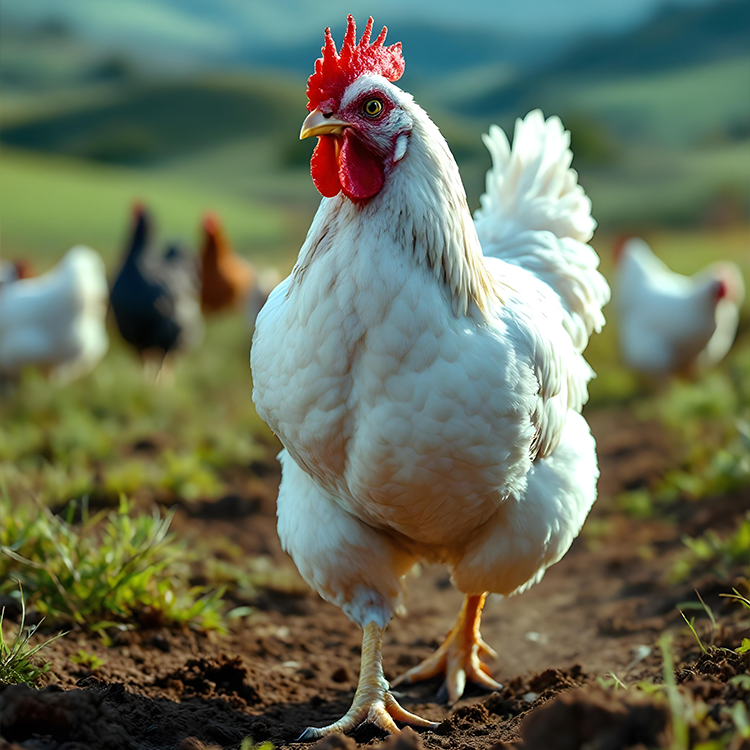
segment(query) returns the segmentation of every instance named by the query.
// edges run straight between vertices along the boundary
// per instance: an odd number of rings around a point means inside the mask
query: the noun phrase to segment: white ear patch
[[[408,142],[408,134],[401,134],[397,138],[393,156],[393,162],[395,163],[401,160],[405,156],[407,148]]]

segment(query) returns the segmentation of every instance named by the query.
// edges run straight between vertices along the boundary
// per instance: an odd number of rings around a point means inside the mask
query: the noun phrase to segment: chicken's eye
[[[381,100],[377,98],[371,98],[364,102],[362,109],[364,114],[368,117],[374,118],[380,115],[383,110],[383,104]]]

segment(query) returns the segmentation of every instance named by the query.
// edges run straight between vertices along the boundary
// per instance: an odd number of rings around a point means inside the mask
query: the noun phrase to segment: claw
[[[317,733],[318,729],[311,727],[307,727],[301,734],[297,739],[296,742],[309,742],[319,738],[319,736]]]
[[[321,728],[309,727],[298,737],[297,742],[307,742],[319,739],[336,731],[347,733],[353,732],[365,724],[373,724],[383,731],[388,734],[396,734],[400,731],[396,725],[396,721],[420,728],[431,729],[437,728],[438,723],[427,720],[402,708],[389,692],[384,692],[383,697],[377,698],[369,705],[363,701],[358,705],[356,700],[349,712],[339,721]]]
[[[397,721],[409,724],[416,727],[434,729],[440,725],[436,722],[430,721],[410,712],[399,705],[390,692],[386,694],[386,708],[392,717]]]
[[[437,724],[422,718],[402,708],[388,689],[388,685],[383,675],[380,653],[383,629],[371,623],[366,626],[363,638],[362,663],[359,683],[351,709],[339,720],[322,728],[308,727],[298,738],[297,742],[306,742],[319,739],[335,732],[351,733],[360,726],[369,722],[388,734],[396,734],[400,731],[396,725],[396,721],[422,728],[437,728]]]
[[[449,704],[449,694],[447,682],[443,682],[435,695],[435,699],[436,703],[443,704]]]
[[[448,635],[445,641],[436,652],[419,664],[398,677],[392,684],[394,686],[426,680],[444,673],[445,679],[435,699],[442,703],[455,703],[463,695],[467,681],[471,682],[488,691],[502,690],[502,685],[492,678],[489,667],[481,661],[480,656],[496,658],[497,654],[479,636],[479,621],[485,596],[472,596],[467,598],[455,626]]]

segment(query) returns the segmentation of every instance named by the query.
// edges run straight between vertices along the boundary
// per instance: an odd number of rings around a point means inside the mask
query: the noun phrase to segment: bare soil
[[[596,679],[613,673],[627,683],[648,678],[661,682],[662,658],[656,642],[664,631],[672,632],[679,690],[706,705],[708,733],[731,728],[723,707],[750,694],[733,678],[748,671],[748,658],[721,650],[704,655],[686,629],[676,605],[695,600],[694,585],[717,615],[716,646],[736,647],[749,633],[741,608],[718,596],[738,583],[708,575],[681,586],[669,582],[672,560],[683,551],[682,534],[697,535],[709,527],[729,533],[750,507],[750,492],[677,505],[670,519],[631,520],[616,509],[614,499],[620,491],[649,485],[675,462],[670,443],[659,426],[636,421],[625,409],[588,414],[598,440],[602,472],[600,498],[584,531],[566,557],[531,591],[509,600],[490,599],[483,618],[483,636],[500,654],[493,673],[506,687],[490,696],[472,690],[453,708],[434,702],[439,681],[403,689],[399,699],[408,709],[441,723],[437,730],[386,739],[366,727],[355,738],[331,737],[315,746],[320,749],[354,748],[361,744],[398,750],[418,748],[558,750],[668,747],[671,734],[668,704],[627,690],[604,690]],[[237,749],[246,737],[282,748],[302,747],[293,741],[306,726],[327,723],[340,717],[350,705],[356,684],[361,633],[341,613],[308,590],[281,549],[275,531],[275,498],[279,472],[269,445],[269,458],[232,473],[233,495],[209,499],[178,510],[174,529],[217,558],[267,556],[277,574],[258,594],[232,593],[236,603],[253,605],[254,613],[235,625],[228,635],[164,629],[156,622],[116,635],[113,647],[74,631],[45,652],[52,668],[50,684],[38,691],[21,686],[0,687],[0,750],[18,746],[32,750],[199,750],[206,747]],[[453,623],[462,601],[443,568],[427,568],[409,580],[408,615],[395,619],[387,631],[384,653],[386,675],[391,678],[430,654]],[[106,661],[94,674],[68,659],[82,648]],[[695,729],[693,739],[700,741],[702,729]]]

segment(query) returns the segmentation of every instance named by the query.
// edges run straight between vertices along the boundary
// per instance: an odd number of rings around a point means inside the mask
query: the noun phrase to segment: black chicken
[[[193,348],[202,339],[204,327],[198,299],[195,273],[187,263],[176,261],[169,252],[163,258],[151,249],[151,220],[144,207],[139,204],[134,207],[134,227],[123,265],[113,285],[110,297],[111,306],[119,329],[124,339],[138,351],[145,368],[155,364],[157,377],[169,368],[170,358],[177,350]]]

